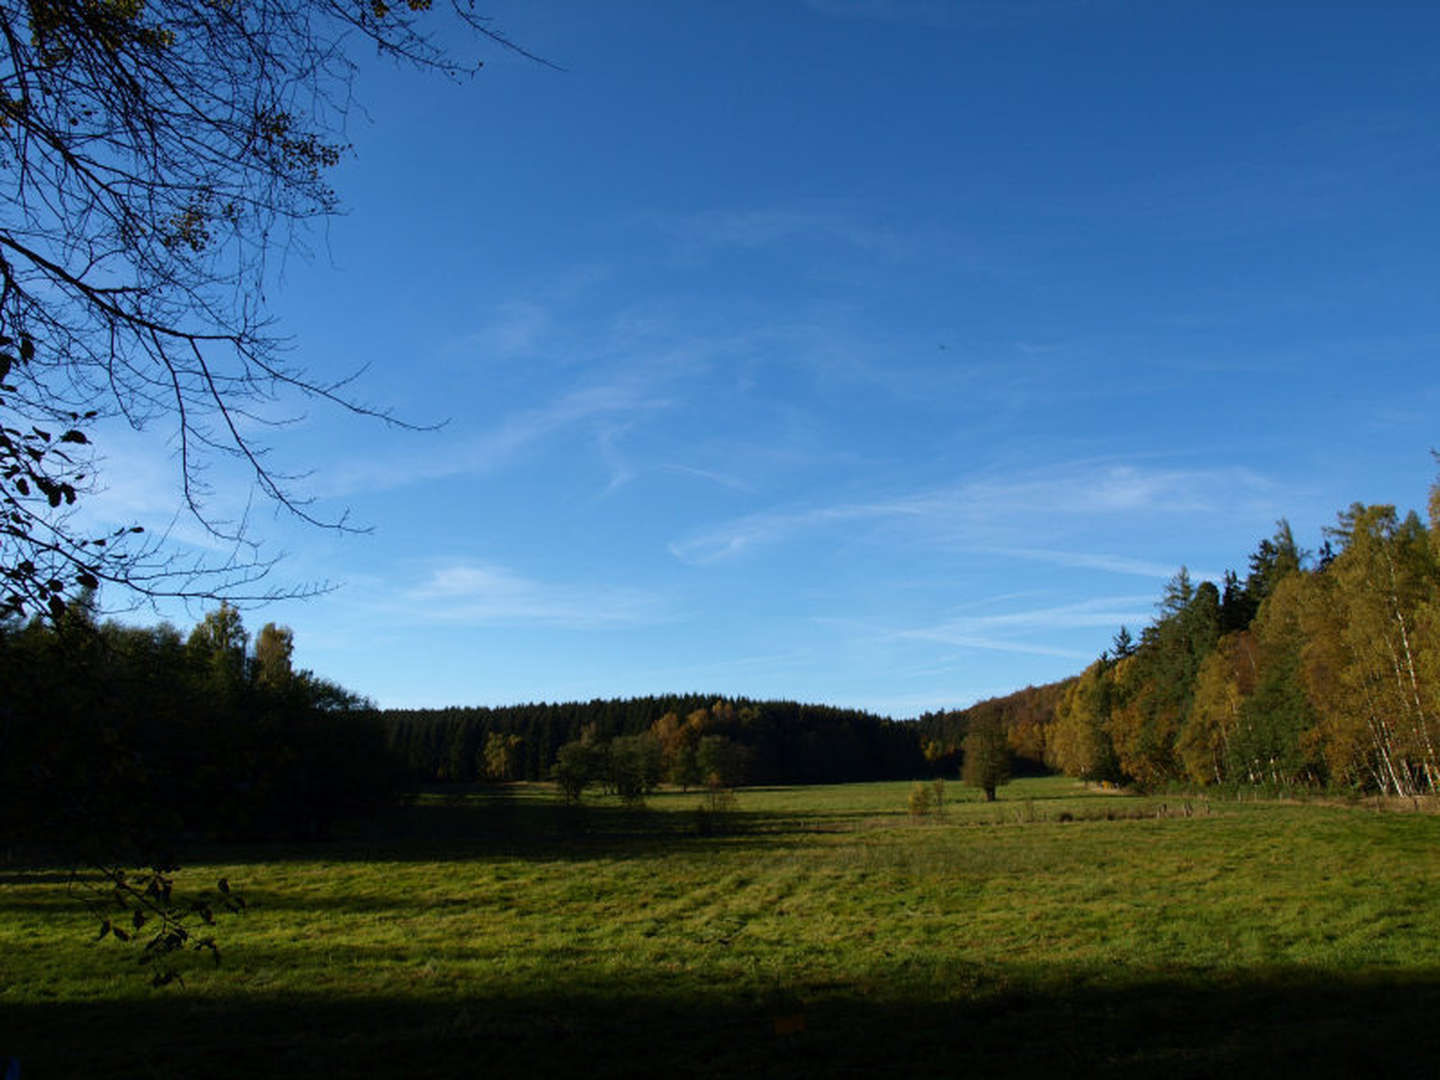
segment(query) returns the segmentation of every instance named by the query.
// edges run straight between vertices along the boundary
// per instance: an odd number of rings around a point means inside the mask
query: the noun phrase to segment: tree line
[[[1401,515],[1393,505],[1354,504],[1339,514],[1314,553],[1301,548],[1285,520],[1250,555],[1245,577],[1229,570],[1220,583],[1193,580],[1184,568],[1165,586],[1154,621],[1135,638],[1122,626],[1111,647],[1076,677],[955,712],[921,717],[927,757],[943,760],[968,726],[998,716],[1016,758],[1089,780],[1131,784],[1148,790],[1171,784],[1286,790],[1304,788],[1414,796],[1440,790],[1440,490],[1431,488],[1427,523],[1416,511]]]
[[[157,865],[194,839],[323,839],[339,818],[371,810],[422,784],[553,779],[560,794],[573,800],[592,787],[636,801],[660,784],[727,789],[746,784],[839,782],[913,777],[928,771],[912,726],[855,709],[693,694],[514,707],[382,711],[343,687],[292,664],[294,635],[270,622],[252,636],[237,609],[222,603],[185,634],[168,622],[146,628],[96,620],[93,594],[82,594],[56,617],[0,618],[0,824],[9,857],[37,849]]]
[[[338,817],[372,807],[390,796],[396,779],[376,713],[366,700],[310,672],[292,669],[293,633],[271,622],[251,639],[236,608],[222,604],[184,636],[169,623],[147,628],[95,622],[88,597],[71,603],[58,620],[0,621],[0,824],[12,850],[35,845],[115,859],[122,850],[151,861],[187,839],[323,838]]]
[[[925,773],[928,768],[911,725],[860,710],[797,703],[687,694],[563,703],[536,703],[512,706],[385,710],[380,714],[386,740],[409,784],[515,779],[538,781],[556,778],[564,746],[593,747],[600,759],[584,768],[592,783],[613,788],[612,770],[604,754],[640,755],[647,784],[704,785],[717,770],[739,784],[803,784],[908,778]],[[586,753],[567,749],[572,776]]]
[[[221,604],[185,635],[169,624],[146,628],[96,622],[88,595],[70,602],[58,618],[0,619],[0,821],[11,850],[36,840],[92,844],[113,853],[117,842],[158,845],[182,837],[323,837],[338,816],[379,805],[404,786],[483,781],[552,780],[572,799],[593,785],[634,800],[664,782],[679,786],[832,783],[954,775],[959,768],[989,795],[1010,774],[1045,770],[1152,789],[1171,784],[1334,789],[1413,796],[1440,789],[1440,490],[1432,488],[1428,522],[1387,505],[1355,504],[1338,515],[1317,552],[1302,550],[1285,521],[1250,556],[1246,575],[1196,583],[1184,568],[1165,586],[1154,620],[1134,637],[1122,626],[1109,649],[1075,678],[907,722],[831,706],[692,694],[504,707],[385,711],[311,672],[292,669],[293,633],[268,623],[252,639],[235,608]]]
[[[965,757],[965,740],[973,733],[984,733],[988,739],[994,730],[1001,731],[1008,746],[1010,768],[1016,775],[1043,775],[1056,771],[1046,755],[1046,736],[1057,706],[1073,679],[1053,683],[1026,687],[1011,694],[984,700],[964,709],[927,712],[915,721],[915,731],[923,755],[931,770],[938,775],[953,775],[962,768]]]

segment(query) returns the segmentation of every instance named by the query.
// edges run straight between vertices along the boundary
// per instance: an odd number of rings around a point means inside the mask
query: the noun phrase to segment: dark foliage
[[[83,606],[73,604],[58,623],[0,624],[0,825],[12,849],[66,851],[80,866],[171,865],[176,845],[193,838],[324,837],[339,816],[362,811],[389,796],[392,774],[375,712],[354,695],[307,672],[268,671],[244,652],[244,633],[221,648],[197,630],[187,643],[172,627],[138,628],[92,624]]]
[[[751,784],[803,784],[907,778],[923,773],[926,768],[913,725],[859,711],[785,701],[757,701],[691,694],[557,704],[538,703],[497,708],[461,707],[433,710],[385,710],[381,715],[386,741],[403,766],[408,783],[469,782],[480,776],[483,749],[491,732],[522,736],[524,761],[516,777],[534,781],[547,780],[561,745],[579,740],[585,732],[597,743],[646,733],[667,712],[683,716],[701,709],[710,709],[713,718],[706,734],[728,739],[748,752],[745,774]],[[719,700],[727,707],[711,708]]]
[[[997,787],[1007,782],[1011,776],[1010,752],[1003,723],[996,717],[987,717],[972,723],[963,743],[962,777],[967,784],[982,791],[987,801],[995,801]]]

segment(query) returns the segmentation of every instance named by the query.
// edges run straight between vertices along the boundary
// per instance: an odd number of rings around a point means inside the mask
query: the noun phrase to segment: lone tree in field
[[[70,595],[108,582],[139,598],[171,596],[263,599],[281,594],[259,583],[271,564],[260,557],[244,525],[212,507],[206,469],[226,460],[238,463],[259,498],[311,524],[345,529],[345,517],[322,517],[257,442],[256,425],[317,400],[392,423],[390,415],[352,396],[345,380],[316,379],[284,359],[264,305],[267,267],[313,221],[335,213],[339,203],[325,176],[347,153],[343,133],[358,48],[455,77],[480,67],[443,53],[426,34],[443,16],[422,0],[0,0],[0,615],[47,612],[58,619]],[[96,534],[75,524],[72,508],[94,483],[93,425],[109,418],[149,431],[177,456],[177,506],[235,554],[218,562],[181,561],[175,550],[130,528]],[[452,16],[481,39],[523,53],[460,0],[454,0]]]
[[[995,800],[997,787],[1008,782],[1010,775],[1010,752],[1004,726],[998,718],[988,717],[974,720],[963,742],[963,756],[962,777],[966,783],[983,791],[987,802]]]

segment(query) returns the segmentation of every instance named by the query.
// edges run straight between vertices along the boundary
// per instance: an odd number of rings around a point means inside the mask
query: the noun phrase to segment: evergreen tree
[[[1133,654],[1137,647],[1127,627],[1122,624],[1112,642],[1112,651],[1116,659],[1123,659]]]
[[[1250,600],[1257,608],[1284,577],[1301,569],[1307,554],[1296,543],[1288,520],[1281,518],[1276,524],[1276,532],[1270,539],[1262,540],[1250,560],[1250,571],[1245,584],[1245,590]]]

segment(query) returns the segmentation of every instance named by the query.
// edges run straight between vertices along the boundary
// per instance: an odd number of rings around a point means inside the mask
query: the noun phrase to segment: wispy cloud
[[[477,352],[486,357],[510,358],[534,352],[552,328],[552,321],[549,311],[538,303],[526,300],[512,300],[501,304],[488,324],[463,338],[458,344],[468,352]]]
[[[562,430],[598,417],[608,417],[664,408],[670,403],[664,398],[652,394],[649,388],[635,380],[575,390],[542,407],[519,412],[491,431],[471,440],[458,454],[460,467],[453,471],[478,471],[491,468],[528,446]]]
[[[662,471],[691,476],[710,481],[723,487],[739,491],[750,491],[754,489],[749,484],[739,478],[726,473],[676,464],[667,464],[660,467]]]
[[[693,255],[704,249],[756,250],[794,241],[797,237],[813,237],[835,241],[868,253],[899,257],[910,251],[911,243],[905,236],[888,227],[869,223],[843,206],[826,204],[808,207],[708,211],[666,224],[675,234],[685,253]]]
[[[1147,609],[1153,606],[1153,597],[1146,593],[1119,596],[1091,598],[1068,604],[985,615],[966,615],[953,617],[940,625],[947,630],[992,630],[1002,628],[1020,628],[1063,629],[1114,626],[1122,622],[1132,622],[1150,619]]]
[[[752,548],[781,541],[796,533],[810,529],[857,520],[896,517],[908,512],[902,502],[843,505],[791,513],[766,513],[750,515],[713,530],[667,545],[672,555],[684,562],[702,565],[735,557]]]
[[[1143,594],[1092,598],[1074,603],[1022,609],[990,614],[957,614],[933,624],[896,630],[843,619],[817,618],[818,623],[858,629],[880,641],[921,641],[941,644],[952,648],[1057,657],[1072,660],[1087,660],[1091,653],[1054,643],[1049,637],[1065,631],[1145,625],[1151,618],[1152,598]]]
[[[602,430],[597,437],[597,443],[601,457],[610,475],[607,483],[601,493],[602,497],[607,496],[628,484],[636,477],[637,471],[618,447],[618,441],[629,429],[630,425],[619,425]]]
[[[657,623],[666,617],[663,603],[655,594],[642,590],[617,587],[544,582],[520,575],[505,567],[490,564],[462,562],[436,569],[424,583],[408,591],[404,597],[414,613],[428,620],[469,624],[536,624],[583,629]]]
[[[1179,567],[1160,563],[1100,553],[1071,552],[1055,550],[1007,547],[991,549],[991,553],[1066,566],[1101,570],[1117,574],[1167,580],[1177,572]],[[1221,580],[1224,574],[1195,568],[1190,575],[1197,579]]]
[[[999,542],[1034,517],[1134,514],[1191,514],[1214,511],[1272,487],[1266,479],[1246,469],[1196,470],[1147,469],[1123,464],[1062,465],[1017,476],[979,478],[951,486],[885,499],[795,510],[776,510],[749,515],[670,543],[669,551],[681,561],[701,565],[733,558],[758,547],[779,543],[803,532],[859,521],[911,523],[933,540],[964,545],[971,550],[1001,553],[1009,548]],[[1174,568],[1161,573],[1157,565],[1098,556],[1049,552],[1026,547],[1020,557],[1044,557],[1073,564],[1167,578]]]
[[[260,553],[249,544],[238,544],[228,535],[252,533],[247,523],[264,511],[272,513],[275,505],[255,487],[253,474],[238,460],[217,453],[192,461],[191,494],[204,520],[187,505],[181,457],[159,422],[140,432],[114,422],[100,426],[91,438],[101,450],[95,462],[95,488],[81,496],[71,521],[84,533],[100,533],[137,524],[146,530],[146,542],[171,549],[180,559],[205,558],[221,564],[230,559],[254,558]],[[274,530],[252,530],[263,535]]]
[[[1087,658],[1087,653],[1046,643],[1022,639],[1016,635],[1017,629],[1035,628],[1034,624],[1025,622],[1022,615],[1016,615],[1017,622],[991,621],[985,618],[974,619],[958,618],[931,626],[896,630],[881,628],[856,620],[816,616],[812,621],[819,625],[856,630],[878,642],[912,641],[933,642],[957,648],[1057,657],[1073,660]],[[1099,622],[1093,625],[1112,625],[1107,622]],[[911,671],[910,675],[926,673]]]
[[[180,506],[183,498],[180,458],[166,446],[164,436],[154,428],[141,434],[116,423],[91,438],[103,449],[98,462],[99,485],[96,494],[80,501],[81,508],[97,518],[116,525],[139,521],[149,524],[170,518]]]
[[[1084,660],[1089,658],[1089,654],[1078,650],[1000,638],[939,627],[931,629],[906,632],[898,636],[911,639],[935,641],[953,647],[1031,655],[1056,657],[1074,660]]]
[[[751,486],[739,478],[723,472],[676,464],[645,467],[636,466],[620,447],[619,442],[632,425],[624,425],[602,430],[596,438],[601,459],[609,473],[609,478],[599,497],[606,497],[647,474],[663,473],[674,474],[705,481],[733,491],[748,492],[753,490]]]
[[[489,471],[504,464],[528,448],[569,429],[604,418],[614,425],[614,418],[667,408],[670,400],[653,392],[645,381],[632,379],[578,389],[560,396],[545,405],[514,412],[491,429],[447,445],[442,451],[434,450],[424,456],[401,461],[378,461],[372,456],[333,470],[325,495],[342,495],[356,491],[395,487],[422,480],[432,480],[448,476]]]
[[[1211,510],[1233,502],[1243,494],[1270,490],[1273,486],[1267,479],[1247,468],[1205,469],[1144,468],[1120,463],[1089,463],[1077,466],[1061,464],[1053,468],[1034,471],[1024,476],[980,480],[960,486],[958,494],[983,506],[1014,509],[1049,509],[1065,513],[1148,511],[1195,512]]]

